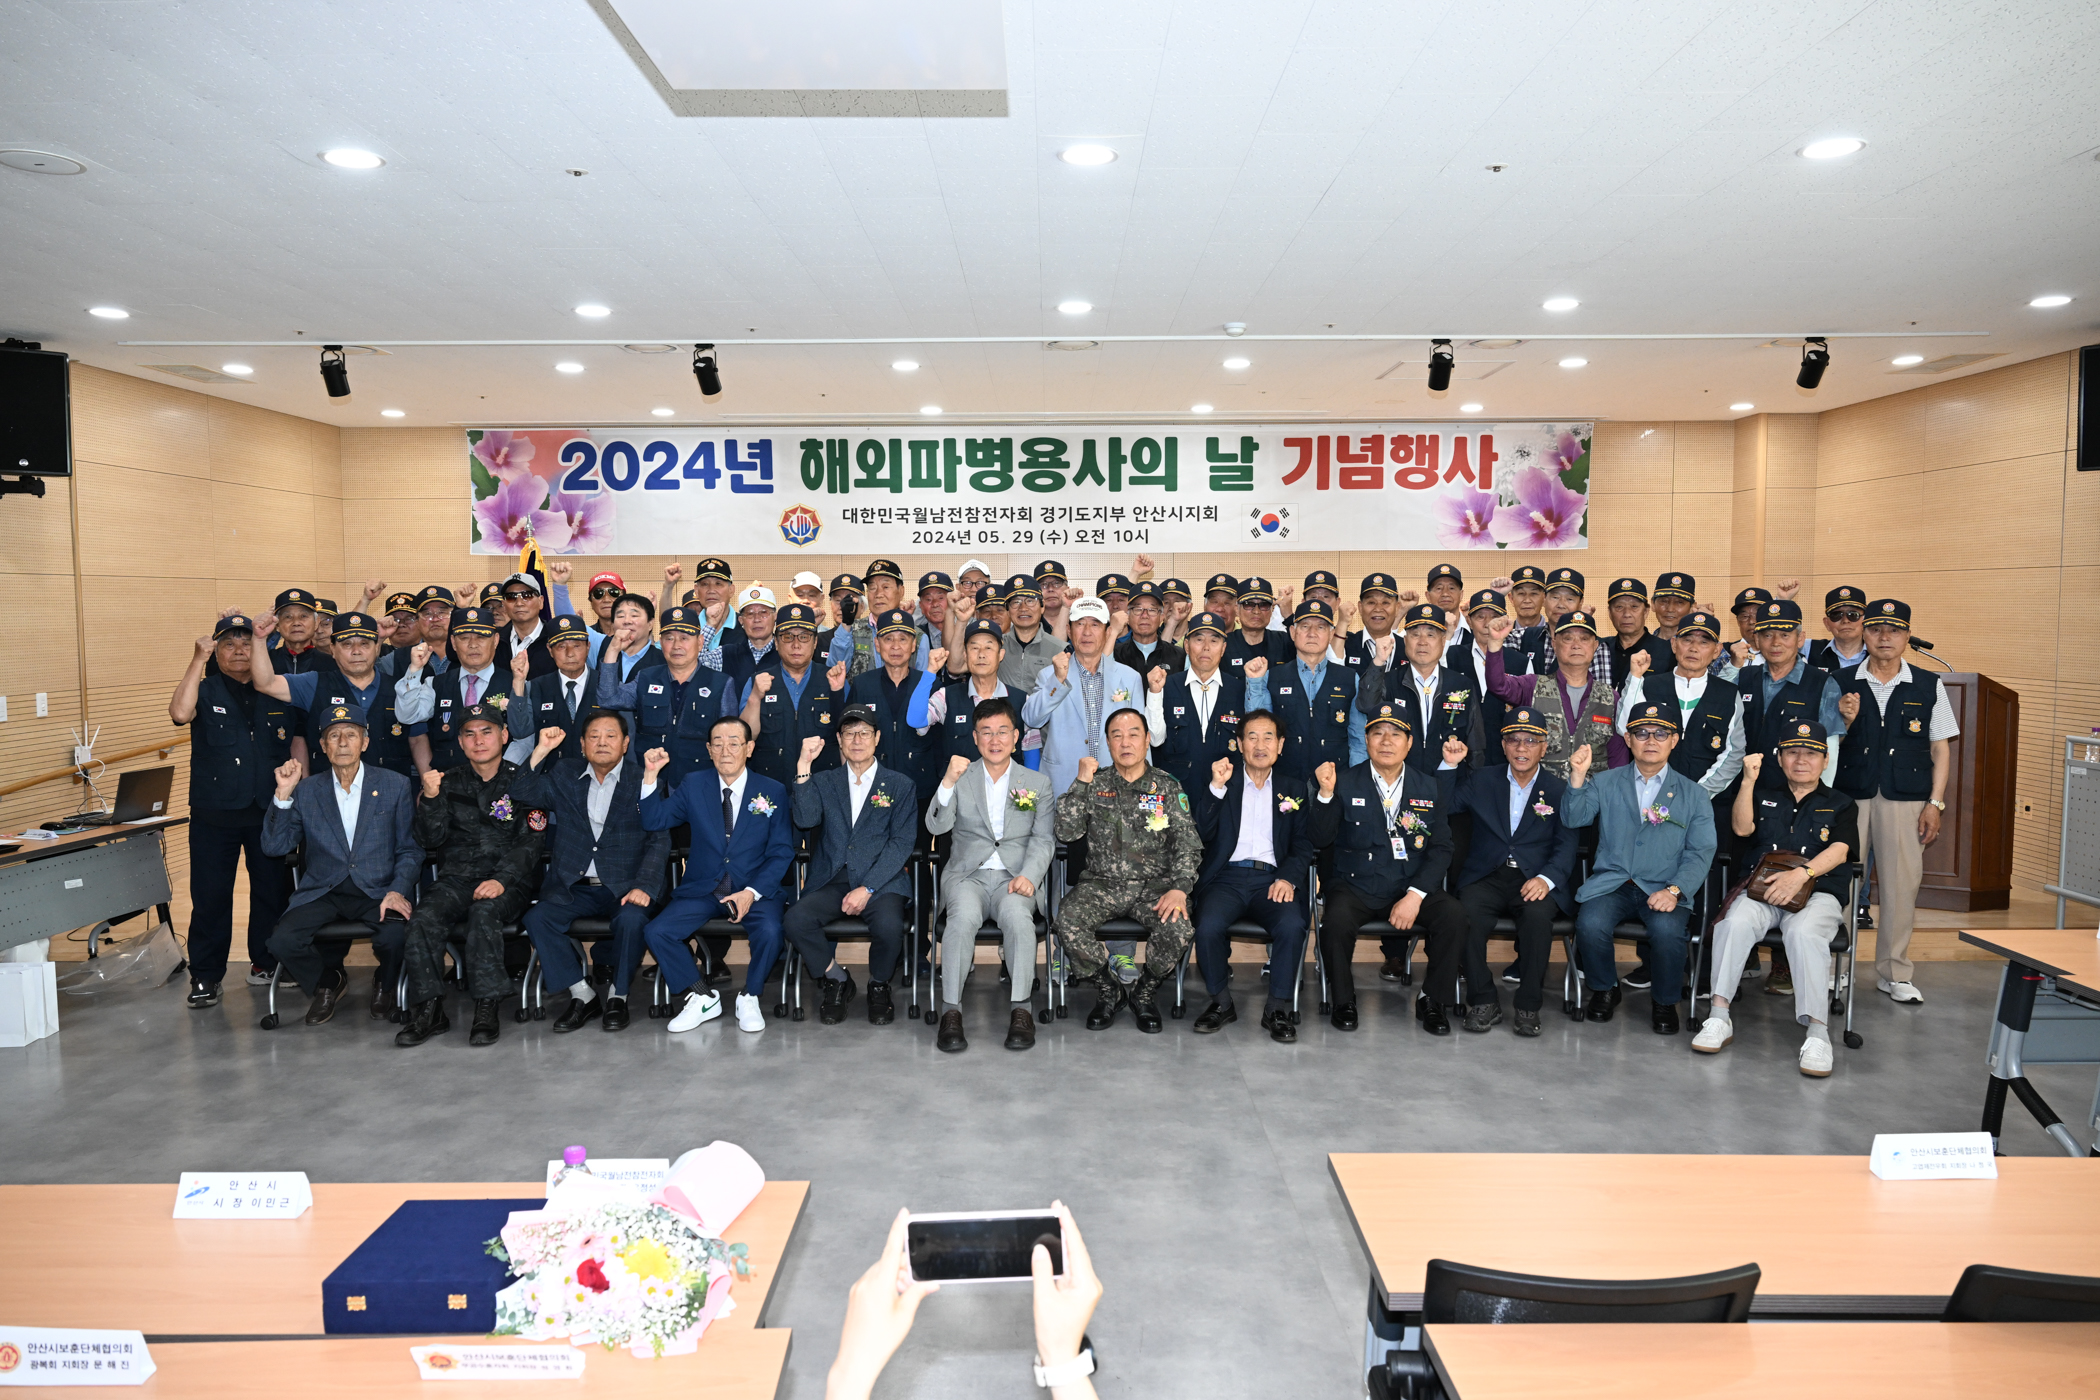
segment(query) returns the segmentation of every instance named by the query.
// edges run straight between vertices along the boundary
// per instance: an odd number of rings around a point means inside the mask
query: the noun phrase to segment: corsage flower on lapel
[[[1301,799],[1293,796],[1285,795],[1278,797],[1278,811],[1286,813],[1291,813],[1299,811],[1303,805]]]
[[[869,804],[878,808],[887,809],[893,805],[893,800],[887,791],[878,788],[870,794],[867,800]]]
[[[1398,815],[1398,821],[1401,828],[1410,833],[1418,835],[1426,835],[1430,830],[1429,824],[1414,811],[1403,808]]]
[[[1542,797],[1532,803],[1532,809],[1540,818],[1551,817],[1557,810]]]
[[[1448,713],[1455,714],[1464,710],[1471,695],[1470,690],[1459,690],[1448,693],[1442,700],[1442,707]]]
[[[752,813],[763,816],[770,816],[777,809],[773,801],[761,793],[752,797],[748,804],[747,810]]]
[[[1119,688],[1112,693],[1111,698],[1112,702],[1119,703],[1127,702],[1130,697],[1130,693],[1127,689]]]
[[[500,821],[509,821],[513,815],[513,807],[509,796],[505,794],[497,798],[491,805],[488,813],[491,818]]]
[[[1659,803],[1645,807],[1641,811],[1642,821],[1646,824],[1658,826],[1668,824],[1684,825],[1672,815],[1669,808]]]
[[[1012,804],[1015,809],[1021,811],[1032,811],[1036,809],[1037,801],[1037,793],[1034,789],[1016,788],[1011,791],[1010,798]]]

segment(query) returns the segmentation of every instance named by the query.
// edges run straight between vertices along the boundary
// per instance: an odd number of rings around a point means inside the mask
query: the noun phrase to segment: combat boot
[[[1129,992],[1129,1001],[1137,1027],[1144,1034],[1157,1034],[1162,1032],[1163,1026],[1155,994],[1161,982],[1148,970],[1142,973]]]
[[[469,1039],[470,1046],[485,1046],[495,1044],[500,1033],[499,999],[491,998],[475,1000]]]
[[[1097,1002],[1085,1021],[1088,1030],[1104,1030],[1114,1023],[1117,1013],[1129,998],[1126,989],[1114,973],[1112,967],[1105,966],[1088,980],[1097,995]]]
[[[419,1046],[436,1034],[446,1033],[450,1027],[442,998],[434,998],[413,1006],[409,1023],[397,1033],[395,1040],[396,1046],[409,1047]]]

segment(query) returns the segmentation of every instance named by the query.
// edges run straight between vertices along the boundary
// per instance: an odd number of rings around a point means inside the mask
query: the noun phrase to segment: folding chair
[[[1227,926],[1228,942],[1252,942],[1270,945],[1270,935],[1260,924],[1242,918]],[[1307,914],[1307,939],[1317,960],[1317,943],[1311,915],[1318,902],[1318,873],[1314,871],[1308,874],[1308,888],[1301,896],[1301,902]],[[1301,998],[1306,957],[1302,948],[1301,957],[1292,977],[1290,1020],[1294,1025],[1302,1022]],[[1175,1006],[1182,1009],[1185,1005],[1183,986],[1188,966],[1195,953],[1193,940],[1177,965],[1175,981]],[[1268,977],[1270,990],[1276,985],[1272,946]],[[1174,1013],[1178,1019],[1184,1012],[1178,1008]]]
[[[1856,988],[1856,952],[1858,945],[1858,900],[1864,878],[1863,863],[1851,860],[1846,867],[1848,882],[1843,919],[1830,944],[1833,962],[1828,1008],[1829,1021],[1842,1021],[1842,1040],[1849,1050],[1863,1047],[1863,1036],[1854,1029],[1854,996]],[[1698,999],[1711,1001],[1710,981],[1712,952],[1710,930],[1706,945],[1697,951],[1701,954],[1694,981],[1695,992],[1689,1003],[1695,1020]],[[1724,875],[1720,881],[1720,895],[1712,894],[1715,882],[1711,880],[1701,894],[1708,899],[1703,909],[1714,911],[1707,922],[1719,916],[1719,904],[1731,882]],[[1755,946],[1766,949],[1784,949],[1783,932],[1775,925]],[[1732,871],[1732,861],[1726,855],[1715,858],[1715,871]]]
[[[335,920],[323,925],[315,934],[315,941],[351,943],[360,939],[371,940],[377,936],[378,928],[369,920]],[[277,995],[283,968],[280,961],[272,968],[267,994],[266,1014],[258,1022],[262,1030],[274,1030],[283,1023],[277,1008]],[[401,1006],[406,994],[406,961],[396,977],[395,1010],[387,1019],[391,1023],[401,1023],[405,1018]],[[297,889],[304,872],[304,850],[300,846],[283,858],[292,875],[293,889]]]
[[[901,980],[909,996],[905,1019],[916,1019],[920,1013],[918,995],[921,989],[919,949],[920,945],[921,866],[931,866],[935,858],[931,852],[916,851],[907,859],[906,868],[912,872],[913,895],[909,896],[905,946],[900,952]],[[802,971],[805,963],[796,947],[790,942],[782,950],[781,1002],[776,1005],[775,1014],[800,1022],[805,1020]],[[821,925],[825,936],[834,942],[871,942],[871,930],[866,920],[858,916],[840,916]],[[798,854],[795,867],[798,893],[806,885],[809,856]]]
[[[937,869],[934,876],[933,914],[929,924],[928,952],[931,965],[931,991],[924,1012],[924,1023],[929,1026],[937,1025],[939,1008],[943,1003],[945,978],[941,965],[941,940],[946,934],[945,904],[941,891],[941,871]],[[1045,1019],[1054,1014],[1050,990],[1049,940],[1050,936],[1047,897],[1036,902],[1033,914],[1041,971],[1035,980],[1037,990],[1045,999]],[[972,936],[973,948],[986,946],[1004,948],[1004,932],[996,921],[988,917]]]

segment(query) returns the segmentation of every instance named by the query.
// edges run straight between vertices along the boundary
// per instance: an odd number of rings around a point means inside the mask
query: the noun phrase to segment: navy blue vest
[[[1865,661],[1836,674],[1845,692],[1858,694],[1861,708],[1843,736],[1835,778],[1835,787],[1856,801],[1874,798],[1907,801],[1927,801],[1932,795],[1931,721],[1937,699],[1938,677],[1912,669],[1910,680],[1893,688],[1884,714],[1861,673]]]
[[[643,754],[656,747],[665,748],[671,759],[659,777],[668,792],[690,774],[714,769],[707,748],[709,732],[715,720],[722,715],[728,679],[719,671],[697,666],[684,687],[682,708],[674,708],[674,684],[667,664],[638,669],[634,677],[636,749]]]
[[[198,813],[249,814],[259,823],[275,791],[274,770],[290,758],[290,738],[298,732],[299,712],[286,701],[279,701],[215,673],[204,677],[199,686],[196,713],[192,721],[190,806]],[[246,713],[233,694],[235,685],[250,692],[250,711]]]
[[[1277,763],[1277,771],[1287,777],[1308,780],[1321,763],[1333,762],[1339,772],[1350,767],[1349,716],[1356,699],[1356,673],[1329,658],[1317,693],[1306,693],[1295,655],[1290,663],[1271,671],[1267,677],[1271,707],[1277,715],[1285,742]]]

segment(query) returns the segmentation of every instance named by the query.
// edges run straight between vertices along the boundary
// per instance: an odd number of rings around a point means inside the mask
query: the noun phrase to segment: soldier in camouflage
[[[438,878],[422,897],[406,935],[406,962],[411,1020],[396,1036],[397,1045],[414,1046],[450,1028],[443,1009],[442,954],[452,930],[465,922],[464,971],[475,1011],[469,1044],[492,1045],[499,1035],[498,1005],[511,986],[503,955],[503,927],[520,919],[537,891],[547,823],[545,812],[514,803],[508,793],[518,766],[502,757],[509,733],[503,712],[496,705],[478,704],[466,708],[457,739],[468,761],[449,770],[425,772],[415,818],[416,839],[438,861]]]
[[[1057,935],[1077,976],[1092,983],[1099,998],[1086,1023],[1089,1029],[1106,1029],[1127,999],[1141,1032],[1162,1031],[1155,990],[1172,974],[1192,936],[1187,901],[1202,859],[1201,843],[1183,789],[1170,774],[1147,763],[1149,733],[1144,715],[1132,707],[1111,714],[1106,729],[1113,770],[1099,775],[1092,756],[1080,758],[1075,780],[1058,802],[1055,834],[1063,841],[1087,840],[1088,859],[1081,880],[1059,901]],[[1102,922],[1126,916],[1146,926],[1146,968],[1128,991],[1110,968],[1108,951],[1097,932]]]

